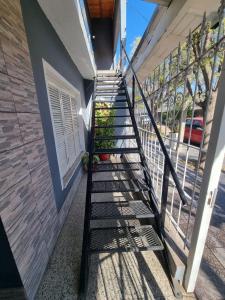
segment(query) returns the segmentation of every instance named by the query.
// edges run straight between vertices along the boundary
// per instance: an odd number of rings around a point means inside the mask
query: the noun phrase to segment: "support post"
[[[225,141],[224,137],[225,127],[225,103],[224,99],[225,91],[225,60],[224,60],[218,88],[218,92],[210,138],[206,159],[205,168],[200,193],[198,206],[192,236],[190,250],[187,262],[187,267],[184,282],[184,286],[187,292],[192,292],[194,291],[202,257],[207,236],[209,226],[217,191],[218,184],[225,153]]]

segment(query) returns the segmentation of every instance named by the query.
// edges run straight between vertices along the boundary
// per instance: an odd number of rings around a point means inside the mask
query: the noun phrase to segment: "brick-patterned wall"
[[[59,232],[70,205],[75,187],[72,188],[60,212],[57,213],[45,144],[32,70],[29,52],[19,0],[0,0],[0,215],[24,286],[29,299],[33,299]]]

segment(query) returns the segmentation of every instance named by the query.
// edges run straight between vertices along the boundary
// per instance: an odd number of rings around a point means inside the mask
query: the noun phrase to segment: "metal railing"
[[[185,42],[179,45],[153,72],[141,85],[123,45],[122,46],[128,64],[129,70],[133,75],[132,80],[127,82],[137,125],[152,181],[159,210],[164,211],[183,240],[185,245],[189,248],[201,186],[205,161],[211,129],[219,79],[224,51],[225,25],[224,18],[224,1],[222,1],[218,14],[213,20],[209,20],[204,16],[201,24],[194,31],[190,32]],[[183,204],[187,204],[184,208]]]
[[[139,93],[140,93],[144,109],[145,109],[146,113],[145,115],[148,117],[154,129],[155,134],[157,138],[158,143],[164,156],[162,184],[162,191],[160,199],[161,205],[160,210],[162,217],[162,222],[163,226],[164,226],[167,203],[169,183],[169,176],[171,175],[183,205],[187,203],[186,197],[182,188],[175,170],[162,138],[154,118],[150,109],[148,105],[147,100],[142,89],[136,74],[130,61],[125,48],[123,44],[121,43],[126,58],[128,62],[129,66],[132,71],[133,75],[132,94],[132,105],[134,110],[136,104],[134,100],[134,80],[136,81]],[[145,152],[146,146],[147,145],[142,145]],[[138,127],[139,129],[139,124],[137,121]],[[143,139],[141,139],[142,143],[143,144]]]

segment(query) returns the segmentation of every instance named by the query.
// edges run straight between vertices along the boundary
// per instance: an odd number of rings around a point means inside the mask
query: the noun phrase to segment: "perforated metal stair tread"
[[[124,86],[120,84],[116,84],[112,82],[111,83],[107,83],[103,82],[101,83],[99,83],[96,87],[96,92],[101,91],[113,91],[115,92],[119,90],[124,90]]]
[[[115,94],[116,93],[121,94],[125,94],[125,90],[120,88],[114,89],[99,89],[101,88],[97,89],[96,87],[96,94],[104,93],[108,94],[111,93]]]
[[[103,81],[98,81],[96,82],[96,86],[97,88],[104,87],[102,88],[109,87],[109,88],[114,87],[120,88],[123,87],[124,89],[124,86],[122,82],[120,81],[113,80],[109,81],[110,80],[105,80]]]
[[[130,180],[99,180],[97,181],[93,181],[92,183],[92,187],[91,192],[94,193],[103,193],[122,192],[132,192],[149,191],[149,189],[145,184],[138,182],[138,181],[134,183],[134,181]]]
[[[116,79],[120,78],[118,79],[122,78],[121,74],[113,73],[107,73],[109,74],[105,73],[98,73],[96,77],[97,81],[98,80],[102,78],[118,78]]]
[[[154,218],[154,215],[150,209],[140,200],[134,200],[132,201],[125,201],[103,202],[96,202],[92,203],[91,208],[91,218],[92,220],[115,219],[126,219],[124,220],[134,219],[139,218],[137,219],[146,218]]]
[[[101,76],[96,78],[96,82],[98,85],[100,81],[100,85],[102,81],[107,81],[112,82],[110,81],[115,82],[121,83],[123,84],[122,78],[119,76],[107,76],[105,77]]]
[[[124,92],[125,88],[124,90],[124,86],[111,83],[112,84],[97,84],[96,89],[96,91],[102,90],[103,91],[112,91],[110,90],[116,91],[123,90]]]
[[[119,140],[132,139],[136,139],[135,135],[116,135],[112,136],[97,136],[96,135],[95,140],[115,140],[115,139]]]
[[[131,251],[135,252],[144,251],[152,251],[163,250],[163,245],[159,238],[154,229],[151,225],[142,226],[134,227],[133,226],[123,227],[99,228],[91,229],[90,236],[90,243],[89,250],[91,253],[114,252],[126,252]]]
[[[119,115],[113,116],[110,115],[106,117],[109,118],[131,118],[131,116],[129,115]],[[100,119],[104,118],[105,120],[106,116],[95,116],[95,119]]]
[[[103,72],[105,73],[97,73],[96,78],[96,79],[104,77],[108,78],[109,77],[113,77],[111,78],[117,77],[117,78],[121,77],[121,74],[119,73],[114,73],[116,72],[112,73],[107,73]]]
[[[96,82],[96,86],[100,86],[109,85],[109,86],[113,85],[122,86],[124,87],[124,84],[120,77],[116,77],[113,79],[109,79],[107,78],[102,80],[101,76],[99,81],[98,79]]]
[[[139,153],[139,149],[137,148],[115,148],[107,149],[103,148],[105,149],[95,149],[94,154],[124,154],[135,153]]]
[[[118,106],[114,105],[110,107],[96,107],[95,110],[108,110],[123,109],[129,109],[129,107],[125,106]]]
[[[124,95],[125,93],[126,92],[122,90],[114,91],[107,90],[103,91],[96,91],[95,95],[97,96],[112,95]]]
[[[102,72],[98,71],[97,74],[96,78],[97,76],[97,78],[104,77],[121,77],[121,73],[111,72]]]
[[[133,127],[133,125],[131,124],[116,124],[114,125],[103,125],[95,126],[96,129],[101,128],[120,128]]]
[[[107,100],[127,100],[127,99],[126,95],[111,95],[113,96],[109,95],[104,95],[106,96],[97,96],[93,99],[96,99],[93,101],[104,100],[102,99]]]
[[[122,83],[121,78],[122,77],[98,77],[96,80],[97,85],[98,83],[101,84],[105,82],[107,83],[111,83],[111,82],[115,84],[119,84]]]
[[[103,99],[95,100],[92,102],[99,103],[113,103],[111,104],[117,103],[115,104],[120,103],[126,103],[127,101],[127,99],[125,98],[123,99],[117,99],[113,100]]]
[[[140,170],[142,168],[141,164],[137,162],[138,163],[100,163],[95,166],[95,172],[104,172],[127,171],[131,170],[136,171]]]

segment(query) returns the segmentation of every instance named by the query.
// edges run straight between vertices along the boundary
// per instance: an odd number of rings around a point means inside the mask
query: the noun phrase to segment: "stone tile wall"
[[[80,174],[60,212],[57,212],[43,133],[41,120],[36,93],[29,52],[19,0],[0,0],[0,215],[28,298],[33,299],[62,225],[69,209]]]

